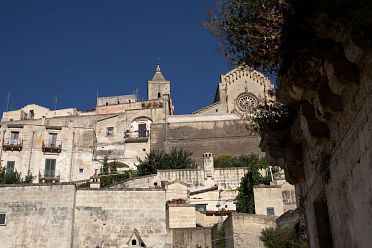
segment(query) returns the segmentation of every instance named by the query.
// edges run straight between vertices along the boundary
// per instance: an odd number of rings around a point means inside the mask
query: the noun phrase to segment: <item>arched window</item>
[[[136,239],[133,239],[131,243],[133,247],[134,246],[138,244],[137,243]]]
[[[158,93],[158,98],[162,97],[161,96],[161,93],[159,91]]]

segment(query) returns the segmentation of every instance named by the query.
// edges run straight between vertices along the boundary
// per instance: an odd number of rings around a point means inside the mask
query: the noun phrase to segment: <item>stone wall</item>
[[[261,215],[267,215],[267,208],[274,208],[274,216],[279,216],[286,212],[286,211],[291,210],[296,208],[296,200],[295,195],[294,186],[290,185],[285,181],[277,185],[261,186],[254,186],[253,191],[254,191],[255,213]]]
[[[156,174],[152,175],[144,176],[140,177],[136,177],[131,179],[129,179],[123,182],[121,182],[115,185],[110,186],[111,189],[115,189],[132,188],[153,188],[155,187],[154,183],[158,183],[160,181],[159,180]],[[160,184],[161,183],[157,184],[160,185]]]
[[[260,137],[257,135],[247,130],[243,123],[239,120],[213,120],[214,116],[210,117],[213,121],[208,120],[209,116],[205,116],[203,121],[197,121],[173,122],[167,123],[167,129],[166,131],[163,123],[153,123],[151,135],[151,150],[161,150],[170,151],[173,147],[178,148],[183,148],[192,152],[193,152],[192,158],[197,162],[200,169],[203,163],[202,154],[206,152],[212,152],[215,159],[219,156],[226,155],[237,156],[249,153],[262,154],[259,148]],[[165,133],[167,134],[165,138]]]
[[[74,185],[58,185],[42,186],[38,185],[26,186],[13,186],[0,186],[0,213],[6,213],[6,226],[0,226],[0,246],[4,248],[23,247],[41,247],[58,247],[62,248],[67,247],[72,247],[72,242],[73,236],[72,229],[74,222],[74,202],[76,190]]]
[[[0,213],[6,213],[6,225],[0,227],[0,239],[1,247],[81,247],[125,247],[129,247],[127,244],[134,234],[138,236],[148,247],[170,247],[171,241],[171,234],[167,229],[166,225],[165,191],[157,189],[140,189],[112,190],[76,190],[75,185],[62,184],[54,185],[38,185],[24,186],[0,186]]]
[[[191,228],[196,227],[196,220],[195,205],[189,204],[168,204],[167,211],[167,215],[169,223],[169,228]]]
[[[101,247],[126,247],[127,243],[133,234],[136,228],[141,238],[147,247],[167,247],[169,233],[167,233],[166,222],[165,195],[165,191],[154,189],[141,190],[137,189],[127,189],[118,191],[113,190],[105,191],[83,190],[78,190],[76,197],[75,223],[74,228],[74,247],[96,247],[96,245],[101,245]]]
[[[212,227],[213,226],[217,223],[221,221],[223,221],[228,217],[226,216],[221,216],[211,215],[207,215],[198,211],[196,211],[196,222],[198,226],[208,227]]]
[[[166,200],[182,199],[186,200],[187,203],[189,203],[189,193],[188,185],[180,182],[172,182],[174,183],[169,183],[165,186],[166,194]]]
[[[245,248],[247,247],[254,248],[265,247],[260,239],[261,231],[266,228],[271,227],[275,227],[275,217],[264,216],[262,215],[242,214],[233,214],[226,219],[223,225],[225,231],[226,243],[226,248]]]
[[[207,182],[207,179],[205,175],[204,170],[192,169],[185,169],[183,170],[158,170],[157,174],[160,181],[180,181],[191,185],[191,190],[199,188],[199,186],[205,186]],[[247,168],[231,168],[225,169],[215,168],[213,178],[210,180],[213,181],[210,186],[216,185],[220,188],[225,190],[228,189],[236,189],[240,184],[241,178],[245,175]]]
[[[206,248],[210,248],[212,247],[211,240],[211,228],[199,227],[195,227],[197,228],[185,228],[173,229],[172,232],[173,240],[172,247],[175,248],[193,248],[197,247]]]
[[[294,210],[290,210],[285,213],[277,218],[276,223],[277,228],[283,228],[294,229],[297,224],[299,224],[303,225],[304,223],[304,218],[303,214],[300,209],[296,209]]]

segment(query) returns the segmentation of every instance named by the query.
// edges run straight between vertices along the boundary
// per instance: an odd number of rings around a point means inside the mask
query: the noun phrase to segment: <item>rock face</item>
[[[287,128],[270,130],[263,134],[260,147],[266,152],[269,161],[282,167],[289,182],[296,185],[296,189],[300,196],[300,205],[304,210],[306,218],[308,236],[311,247],[372,247],[372,228],[370,224],[372,217],[372,180],[371,154],[372,134],[371,130],[372,124],[371,116],[372,108],[372,51],[369,36],[358,31],[356,18],[362,18],[365,6],[361,4],[353,7],[347,18],[355,18],[348,21],[338,19],[326,12],[320,13],[307,19],[308,24],[312,24],[313,37],[319,47],[323,46],[330,51],[319,56],[315,55],[309,61],[295,61],[282,72],[278,89],[279,101],[291,107],[295,117]],[[365,27],[371,26],[370,18],[365,20]]]

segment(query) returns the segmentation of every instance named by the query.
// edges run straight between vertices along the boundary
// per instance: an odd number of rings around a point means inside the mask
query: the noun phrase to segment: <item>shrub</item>
[[[304,233],[303,227],[302,229],[299,229],[295,228],[301,226],[298,223],[296,226],[293,230],[285,228],[281,229],[268,228],[261,231],[261,236],[260,238],[263,242],[266,248],[306,248],[308,247]]]
[[[174,147],[171,152],[167,153],[160,151],[154,150],[149,153],[144,160],[139,159],[139,164],[137,167],[137,175],[142,176],[152,174],[156,174],[157,170],[174,169],[181,169],[196,168],[196,162],[191,158],[192,152],[187,151],[182,148],[178,149]]]

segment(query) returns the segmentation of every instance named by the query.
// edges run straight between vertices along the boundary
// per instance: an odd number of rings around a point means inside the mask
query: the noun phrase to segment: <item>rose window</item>
[[[257,106],[257,99],[253,94],[249,93],[243,93],[239,95],[237,99],[237,105],[240,110],[244,112],[247,112],[251,110]]]

